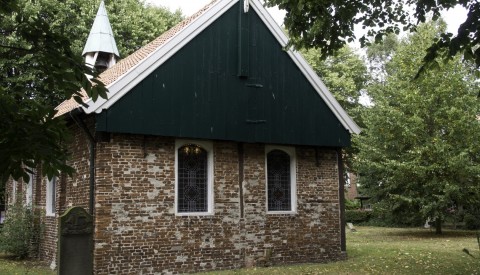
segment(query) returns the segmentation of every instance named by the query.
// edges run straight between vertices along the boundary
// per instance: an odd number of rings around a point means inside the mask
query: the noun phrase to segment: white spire
[[[116,58],[120,56],[117,48],[112,29],[110,24],[105,6],[104,1],[101,1],[96,17],[93,24],[88,38],[83,51],[82,56],[85,56],[87,65],[88,64],[97,66],[100,59],[98,59],[99,54],[102,56],[101,59],[105,59],[104,65],[107,69],[112,66],[116,63]],[[109,57],[105,57],[106,53]]]
[[[83,51],[82,56],[89,52],[100,52],[112,53],[119,57],[118,51],[111,26],[108,17],[105,7],[104,1],[101,1],[96,17],[93,24],[88,38]]]

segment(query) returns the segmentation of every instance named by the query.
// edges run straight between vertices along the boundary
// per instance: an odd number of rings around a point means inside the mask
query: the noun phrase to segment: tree
[[[391,63],[389,63],[399,44],[399,40],[397,36],[393,34],[390,34],[383,38],[381,43],[372,44],[367,48],[366,52],[368,63],[368,69],[373,80],[377,83],[383,83],[387,76],[387,66]]]
[[[63,33],[62,26],[55,24],[55,16],[60,7],[53,1],[4,1],[1,6],[0,13],[0,117],[2,122],[0,128],[0,184],[4,184],[10,175],[15,178],[28,177],[27,173],[42,162],[43,173],[51,177],[58,170],[71,173],[72,169],[65,165],[66,156],[65,143],[68,138],[65,125],[61,120],[53,118],[55,113],[52,104],[57,98],[80,98],[79,92],[82,87],[91,96],[105,95],[105,89],[102,84],[97,82],[95,86],[90,83],[84,74],[96,74],[83,64],[81,57],[75,55],[70,48],[70,40]]]
[[[16,179],[22,177],[28,181],[28,173],[41,164],[42,174],[51,177],[62,172],[71,174],[74,170],[66,164],[68,153],[66,145],[69,141],[69,134],[65,123],[62,118],[55,118],[55,107],[59,102],[72,97],[80,102],[80,92],[83,88],[88,95],[94,99],[107,96],[105,86],[94,78],[91,83],[87,78],[87,73],[96,77],[97,73],[84,64],[81,52],[98,7],[98,1],[82,0],[77,1],[69,0],[64,1],[46,0],[31,1],[27,0],[0,0],[0,121],[0,191],[4,189],[4,184],[10,176]],[[172,14],[160,8],[146,7],[138,0],[110,1],[114,11],[114,27],[118,33],[116,38],[121,52],[126,55],[143,45],[154,36],[159,34],[180,20],[180,13]]]
[[[363,127],[361,114],[364,107],[361,102],[362,98],[365,94],[365,88],[370,78],[364,60],[348,46],[345,46],[334,55],[322,60],[321,54],[317,49],[302,50],[302,54],[332,93],[339,103],[359,126]],[[351,162],[357,150],[353,146],[344,150],[345,158],[345,163],[349,172],[353,169]]]
[[[106,0],[105,3],[108,15],[121,57],[127,56],[148,43],[175,25],[183,19],[182,14],[178,11],[173,13],[163,7],[159,7],[148,5],[142,0]],[[84,46],[95,17],[99,4],[99,0],[64,0],[65,10],[70,11],[57,16],[58,24],[63,24],[63,22],[70,20],[74,17],[76,24],[65,26],[65,32],[72,42],[73,51],[80,56]]]
[[[467,204],[477,200],[479,195],[480,166],[479,143],[480,135],[478,87],[479,83],[474,74],[474,66],[463,63],[458,55],[447,62],[440,62],[437,70],[427,72],[416,80],[412,81],[421,63],[424,50],[445,30],[445,24],[441,22],[419,25],[417,33],[409,36],[399,44],[387,66],[387,75],[384,82],[369,87],[369,93],[372,98],[374,106],[365,111],[363,118],[366,126],[362,135],[353,139],[360,150],[357,156],[357,170],[361,173],[360,182],[363,188],[378,201],[388,202],[394,214],[401,213],[406,209],[419,212],[425,218],[435,219],[436,233],[441,233],[441,223],[451,207],[460,204]]]
[[[441,11],[460,5],[468,10],[467,20],[458,28],[458,35],[454,37],[451,33],[444,32],[431,42],[425,60],[435,65],[438,55],[450,58],[461,52],[466,59],[475,61],[478,67],[480,63],[480,51],[477,47],[480,43],[480,1],[452,0],[424,1],[407,0],[403,1],[391,0],[327,1],[305,0],[298,1],[290,0],[264,0],[268,6],[278,5],[280,9],[286,9],[285,26],[292,38],[291,43],[298,48],[319,48],[324,56],[329,56],[349,42],[353,42],[356,38],[354,32],[354,26],[358,24],[364,29],[368,30],[367,34],[359,38],[362,46],[369,45],[367,37],[374,37],[375,41],[380,42],[384,36],[390,33],[398,34],[401,30],[408,31],[414,31],[420,23],[426,22],[430,17],[434,20],[439,19]]]
[[[366,65],[359,55],[354,52],[349,46],[345,46],[332,56],[322,59],[320,51],[313,49],[303,50],[302,54],[332,93],[340,104],[355,121],[361,126],[361,122],[360,110],[364,107],[360,102],[365,91],[365,88],[369,80],[369,77]]]

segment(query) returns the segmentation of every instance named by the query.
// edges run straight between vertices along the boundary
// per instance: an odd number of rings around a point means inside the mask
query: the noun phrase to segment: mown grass
[[[348,260],[339,262],[324,264],[307,264],[271,267],[267,268],[257,268],[205,273],[222,275],[233,274],[365,274],[433,274],[439,275],[446,274],[480,274],[480,254],[475,233],[471,231],[452,231],[446,230],[442,236],[436,236],[433,231],[422,229],[408,229],[365,227],[357,227],[357,232],[347,231],[347,244]],[[51,275],[56,274],[36,261],[16,261],[0,253],[0,274],[32,274]],[[465,247],[477,258],[473,258],[462,252]]]
[[[32,275],[52,275],[57,273],[51,270],[42,263],[37,261],[29,260],[17,260],[8,255],[0,253],[0,274],[3,275],[27,275],[25,274]]]
[[[347,246],[348,260],[339,262],[324,264],[306,264],[286,266],[280,266],[265,268],[256,268],[206,273],[223,275],[230,274],[353,274],[449,274],[480,274],[480,255],[476,239],[475,232],[467,231],[445,231],[443,235],[437,236],[432,231],[423,229],[408,229],[365,227],[357,227],[357,232],[347,232]],[[462,252],[465,247],[477,258],[473,258]]]

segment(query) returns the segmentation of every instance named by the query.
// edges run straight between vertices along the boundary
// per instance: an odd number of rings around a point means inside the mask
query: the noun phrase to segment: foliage
[[[423,225],[425,221],[419,210],[418,205],[404,204],[393,201],[387,200],[386,200],[375,203],[373,206],[371,216],[367,224],[369,225],[387,227],[415,227]]]
[[[472,230],[476,230],[480,229],[480,219],[477,214],[477,216],[474,216],[476,215],[470,213],[466,213],[464,217],[465,227],[467,229]]]
[[[52,177],[62,172],[71,174],[74,170],[64,163],[68,157],[66,145],[69,140],[69,134],[62,118],[56,118],[54,107],[64,100],[72,97],[80,102],[82,88],[92,99],[107,96],[106,89],[102,83],[94,79],[90,82],[85,75],[97,76],[97,73],[84,64],[81,52],[94,19],[99,2],[90,0],[68,0],[64,1],[44,0],[33,1],[27,0],[0,1],[0,119],[2,123],[0,127],[0,190],[4,189],[4,184],[11,175],[15,180],[22,177],[27,181],[29,172],[41,163],[42,174]],[[146,6],[140,0],[123,0],[106,3],[111,12],[111,21],[117,36],[118,46],[121,53],[127,55],[146,43],[179,21],[181,17],[179,13],[173,14],[161,8]]]
[[[322,60],[320,51],[313,49],[303,50],[302,54],[332,93],[340,104],[357,123],[362,126],[360,113],[364,106],[360,104],[361,98],[364,94],[366,86],[369,80],[367,68],[362,58],[349,47],[345,46],[333,55]]]
[[[435,40],[429,42],[427,55],[423,54],[426,61],[436,62],[436,58],[440,55],[451,58],[460,53],[468,60],[473,60],[480,66],[480,50],[476,48],[480,43],[480,1],[453,0],[423,1],[406,0],[402,1],[389,0],[329,1],[304,0],[300,1],[286,0],[264,0],[268,6],[277,6],[286,11],[285,26],[292,38],[291,43],[298,48],[319,48],[324,56],[328,56],[340,49],[348,42],[352,42],[356,39],[354,29],[357,24],[369,31],[359,39],[362,46],[369,45],[368,37],[374,37],[376,42],[382,41],[383,37],[390,33],[399,34],[401,30],[408,31],[414,31],[420,23],[426,22],[429,18],[438,19],[441,11],[460,5],[468,10],[467,19],[458,29],[458,35],[454,37],[444,30]]]
[[[63,33],[63,27],[55,23],[55,14],[63,12],[55,2],[49,1],[33,1],[16,0],[3,3],[0,8],[0,81],[0,118],[2,122],[0,130],[0,183],[4,184],[10,175],[16,179],[21,177],[28,178],[27,172],[24,168],[33,169],[36,163],[44,162],[43,172],[51,177],[58,169],[71,174],[72,169],[62,163],[66,157],[64,143],[67,139],[65,127],[62,121],[53,119],[55,113],[52,104],[57,98],[80,98],[79,90],[83,87],[90,96],[105,95],[105,88],[99,83],[94,86],[86,79],[85,73],[95,74],[88,67],[83,65],[81,57],[74,55],[70,47],[71,43]]]
[[[369,46],[366,50],[369,71],[374,81],[378,83],[382,83],[386,80],[389,63],[399,44],[399,38],[393,34],[389,34],[379,43],[373,44]]]
[[[179,11],[172,13],[168,10],[162,7],[148,5],[142,0],[106,0],[105,4],[109,19],[121,57],[126,57],[151,41],[175,25],[182,20],[182,16]],[[99,6],[99,1],[85,0],[66,0],[64,4],[66,9],[72,11],[72,13],[60,15],[58,19],[59,23],[64,22],[69,17],[75,17],[76,24],[66,26],[66,32],[72,42],[72,48],[76,55],[80,56],[85,44]]]
[[[347,210],[351,210],[360,209],[360,202],[357,200],[352,200],[345,198],[345,209]]]
[[[364,107],[361,103],[362,98],[365,94],[365,88],[370,78],[364,60],[348,46],[345,46],[334,55],[322,60],[320,51],[315,49],[303,50],[302,54],[310,65],[319,76],[339,103],[359,126],[363,127],[361,114]],[[345,164],[349,172],[353,170],[351,162],[356,151],[356,147],[350,147],[343,150]]]
[[[356,210],[346,210],[345,213],[345,221],[348,222],[354,223],[355,225],[359,224],[363,224],[368,222],[371,217],[371,213],[370,211]]]
[[[438,35],[442,33],[445,27],[442,23],[420,25],[418,31],[401,42],[388,64],[386,81],[370,86],[369,93],[373,100],[374,106],[365,111],[363,118],[366,126],[362,135],[354,139],[359,149],[357,168],[360,173],[360,184],[378,201],[387,201],[394,215],[396,209],[405,209],[422,215],[425,220],[429,217],[437,221],[437,232],[441,232],[440,222],[449,214],[447,210],[459,204],[468,204],[478,200],[479,194],[480,161],[479,154],[480,125],[477,118],[479,112],[478,83],[471,68],[457,57],[440,65],[437,70],[427,72],[421,77],[412,81],[422,61],[423,52]]]
[[[31,245],[38,243],[33,240],[40,234],[38,224],[38,218],[34,214],[31,207],[24,206],[20,201],[10,207],[3,227],[0,232],[0,251],[7,253],[17,258],[22,259],[28,256],[37,249]]]

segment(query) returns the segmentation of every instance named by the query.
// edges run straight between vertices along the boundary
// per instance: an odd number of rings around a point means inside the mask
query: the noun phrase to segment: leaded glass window
[[[272,150],[267,155],[267,169],[268,211],[292,211],[291,190],[291,175],[290,156],[282,150]]]
[[[199,146],[194,144],[188,144],[178,148],[178,169],[177,173],[178,177],[177,211],[180,213],[185,212],[208,212],[208,154],[206,150]]]

